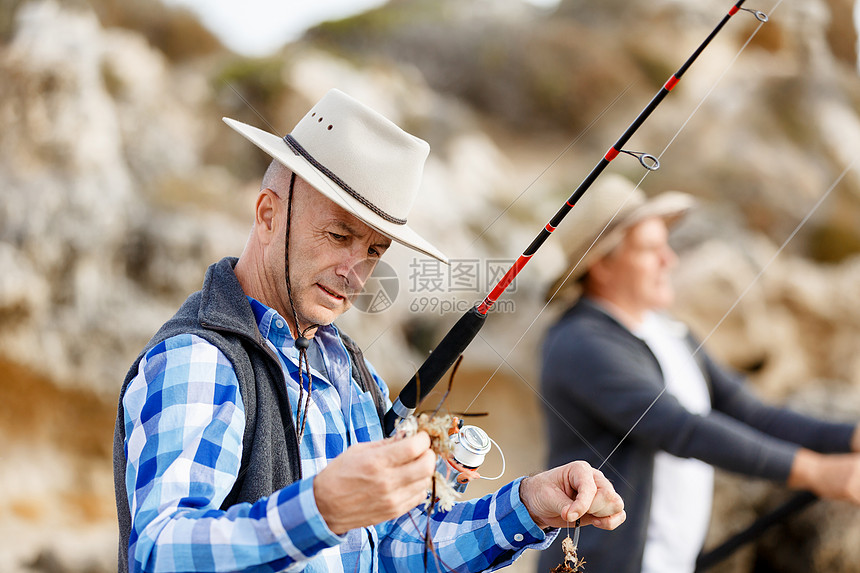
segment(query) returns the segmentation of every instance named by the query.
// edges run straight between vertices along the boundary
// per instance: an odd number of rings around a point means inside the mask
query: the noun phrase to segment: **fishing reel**
[[[462,420],[454,415],[452,419],[452,424],[448,431],[449,439],[453,444],[453,451],[450,458],[439,457],[436,470],[451,487],[458,493],[463,493],[471,480],[484,479],[492,480],[499,479],[505,472],[505,458],[497,443],[482,429],[473,425],[464,425]],[[502,469],[498,476],[492,477],[486,477],[479,474],[478,469],[483,463],[493,444],[502,456]]]

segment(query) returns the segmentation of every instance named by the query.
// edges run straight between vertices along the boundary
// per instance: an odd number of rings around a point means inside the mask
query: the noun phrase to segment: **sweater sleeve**
[[[665,392],[661,370],[655,358],[646,345],[618,324],[608,320],[602,323],[593,321],[570,321],[550,333],[544,347],[544,378],[565,401],[575,404],[621,439],[633,440],[647,447],[681,457],[694,458],[727,470],[753,476],[779,480],[787,479],[797,446],[768,434],[716,409],[706,415],[692,414],[670,394]]]
[[[703,352],[702,362],[712,387],[713,407],[738,420],[772,437],[822,453],[851,452],[851,441],[855,428],[854,424],[827,421],[793,411],[789,409],[772,406],[762,402],[747,388],[741,376],[721,367]]]

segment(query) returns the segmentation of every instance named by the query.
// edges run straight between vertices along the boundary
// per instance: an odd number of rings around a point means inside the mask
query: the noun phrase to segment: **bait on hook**
[[[470,481],[477,479],[495,480],[501,478],[505,470],[505,460],[503,452],[496,442],[477,426],[464,425],[459,417],[451,414],[439,414],[452,389],[455,375],[463,359],[461,354],[453,366],[449,379],[447,390],[432,413],[423,412],[417,415],[410,415],[400,421],[394,433],[396,439],[411,436],[420,431],[427,433],[430,439],[430,448],[438,457],[425,507],[426,522],[424,534],[424,566],[426,572],[428,557],[432,553],[439,563],[444,564],[434,548],[430,529],[431,517],[435,511],[447,512],[454,506]],[[477,472],[490,448],[491,444],[495,445],[502,459],[502,471],[495,477],[484,477]],[[482,416],[486,413],[460,415]],[[413,525],[420,530],[413,520]]]
[[[578,544],[580,532],[580,519],[577,519],[574,527],[574,536],[572,540],[569,535],[562,541],[561,549],[564,555],[564,562],[550,570],[550,573],[578,573],[584,570],[584,566],[586,563],[585,559],[579,558],[577,554]]]
[[[438,457],[436,471],[433,478],[433,490],[427,502],[428,515],[436,508],[443,512],[449,510],[465,490],[469,482],[478,479],[495,480],[501,478],[504,473],[506,464],[504,454],[496,442],[482,429],[473,425],[464,425],[462,419],[457,415],[439,413],[452,388],[455,375],[463,359],[460,355],[452,370],[447,389],[435,410],[431,413],[423,412],[417,415],[411,415],[400,422],[396,431],[397,437],[407,437],[421,431],[427,433],[430,438],[430,448]],[[481,476],[478,470],[490,448],[495,445],[502,459],[502,468],[499,474],[493,477]],[[482,416],[486,413],[460,414],[470,416]]]
[[[583,559],[577,557],[577,546],[569,536],[562,541],[562,550],[564,553],[564,563],[557,566],[551,569],[550,573],[578,573],[584,570],[584,566],[587,562]]]

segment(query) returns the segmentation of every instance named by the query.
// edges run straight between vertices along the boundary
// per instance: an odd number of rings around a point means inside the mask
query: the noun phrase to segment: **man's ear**
[[[268,188],[264,188],[259,192],[255,205],[255,219],[254,224],[256,233],[260,242],[267,244],[271,242],[275,234],[277,214],[282,210],[283,206],[281,199],[274,191]]]
[[[605,257],[593,263],[588,269],[587,281],[589,282],[589,286],[598,288],[604,285],[610,278],[611,271],[607,267]]]

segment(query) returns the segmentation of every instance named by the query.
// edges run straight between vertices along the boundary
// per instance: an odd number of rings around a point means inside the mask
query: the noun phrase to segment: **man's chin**
[[[657,298],[652,305],[652,310],[660,311],[664,311],[670,309],[674,303],[675,297],[672,295],[664,295]]]
[[[320,326],[329,325],[350,308],[351,306],[350,302],[346,302],[338,306],[338,308],[330,308],[326,306],[318,305],[305,315],[309,321]]]

